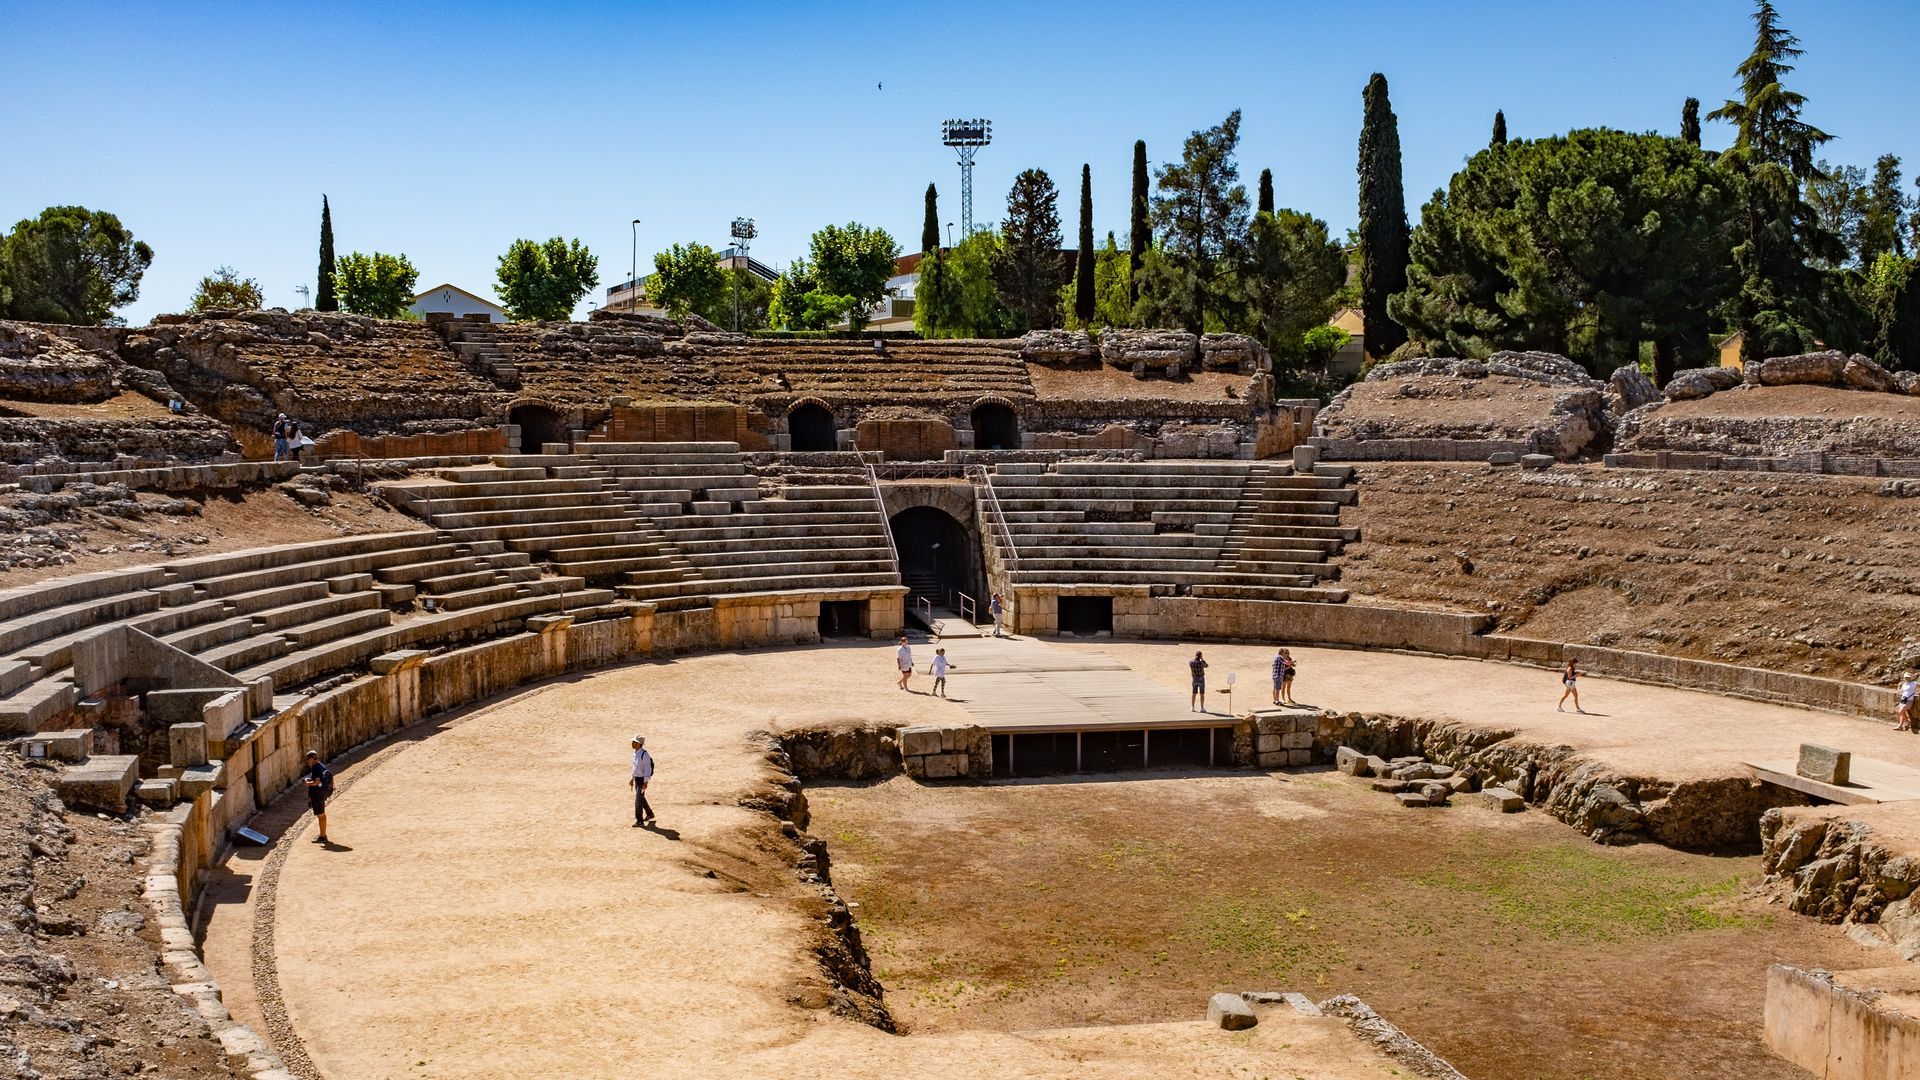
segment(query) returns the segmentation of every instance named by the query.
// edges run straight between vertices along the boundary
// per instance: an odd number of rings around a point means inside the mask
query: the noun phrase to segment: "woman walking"
[[[1281,704],[1292,706],[1299,704],[1293,699],[1292,686],[1297,670],[1297,662],[1291,655],[1290,650],[1280,649],[1279,654],[1282,665],[1280,691]]]
[[[1575,660],[1569,657],[1562,672],[1561,679],[1564,689],[1556,711],[1564,712],[1564,705],[1570,696],[1574,704],[1576,713],[1585,714],[1579,703],[1577,687],[1578,675]]]

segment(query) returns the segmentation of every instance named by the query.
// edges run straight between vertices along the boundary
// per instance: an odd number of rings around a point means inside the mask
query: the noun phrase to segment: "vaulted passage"
[[[986,403],[975,408],[972,413],[972,421],[975,437],[975,448],[987,450],[1018,450],[1021,442],[1017,417],[1012,408],[1000,403]]]
[[[836,427],[833,413],[818,403],[808,402],[795,407],[787,416],[792,450],[797,452],[814,451],[831,451],[837,449]]]
[[[524,404],[513,407],[509,413],[509,423],[520,426],[520,448],[522,453],[533,454],[542,453],[543,444],[565,442],[567,435],[566,423],[560,413],[549,407],[533,404]]]
[[[965,529],[958,520],[942,510],[923,506],[910,508],[893,516],[889,522],[899,557],[903,582],[914,596],[926,598],[937,605],[948,605],[952,591],[962,591],[978,599],[977,583],[980,579],[980,557]]]

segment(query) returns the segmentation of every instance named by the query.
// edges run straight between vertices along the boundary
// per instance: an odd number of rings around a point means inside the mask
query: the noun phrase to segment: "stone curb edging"
[[[1319,1003],[1318,1007],[1324,1014],[1344,1019],[1353,1032],[1376,1045],[1380,1050],[1416,1074],[1434,1080],[1468,1080],[1456,1068],[1370,1008],[1364,1001],[1353,995],[1341,995]]]
[[[296,1080],[274,1048],[251,1027],[234,1019],[223,1002],[221,987],[204,963],[180,895],[178,873],[181,864],[183,825],[175,820],[147,826],[153,838],[142,895],[154,917],[162,938],[161,962],[174,992],[186,1000],[206,1023],[229,1055],[243,1057],[251,1080]]]

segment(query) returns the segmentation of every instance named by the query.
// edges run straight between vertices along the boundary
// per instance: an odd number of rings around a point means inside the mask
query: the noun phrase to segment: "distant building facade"
[[[607,288],[601,310],[659,316],[665,316],[664,310],[649,304],[646,294],[646,284],[652,275],[650,274],[618,283]],[[779,274],[771,267],[731,246],[717,253],[716,260],[720,268],[744,270],[770,285]]]
[[[507,322],[507,314],[501,306],[458,287],[444,283],[415,295],[409,309],[413,314],[422,317],[430,313],[448,313],[457,317],[484,314],[493,322]]]

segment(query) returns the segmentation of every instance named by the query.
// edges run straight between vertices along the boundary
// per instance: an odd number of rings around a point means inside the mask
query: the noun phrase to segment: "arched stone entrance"
[[[935,605],[949,606],[953,592],[962,592],[979,600],[979,583],[985,578],[978,545],[961,522],[944,510],[923,505],[910,507],[892,516],[888,523],[900,561],[903,582],[913,597],[924,597]]]
[[[520,452],[530,454],[541,453],[543,444],[567,442],[568,426],[566,418],[558,411],[548,406],[536,403],[523,403],[510,408],[508,422],[520,428]]]
[[[975,406],[971,415],[974,438],[974,448],[981,450],[1017,450],[1022,448],[1017,414],[1008,404],[994,401],[985,401]]]
[[[838,450],[835,416],[825,405],[815,401],[806,401],[793,406],[787,416],[791,450],[797,452]]]

